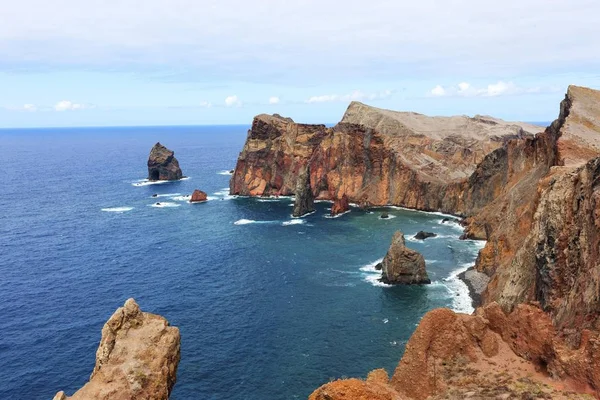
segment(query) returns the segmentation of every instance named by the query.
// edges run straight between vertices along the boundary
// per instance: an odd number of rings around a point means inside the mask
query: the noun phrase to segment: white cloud
[[[446,93],[445,89],[442,86],[438,85],[431,90],[431,95],[438,97],[440,96],[444,96]]]
[[[226,106],[230,107],[235,106],[241,106],[242,104],[237,95],[234,95],[226,97],[225,102]]]
[[[280,98],[276,96],[273,96],[269,98],[269,104],[273,105],[275,104],[279,104],[280,102]]]
[[[59,112],[66,111],[81,110],[90,108],[94,107],[86,104],[75,103],[67,100],[63,100],[61,101],[60,101],[54,105],[54,110]]]
[[[137,0],[120,0],[118,7],[111,7],[102,1],[58,0],[3,1],[0,29],[0,63],[3,67],[42,66],[160,69],[164,71],[180,70],[181,66],[202,69],[202,76],[236,78],[253,81],[279,79],[286,82],[292,77],[303,77],[306,81],[372,77],[376,78],[454,75],[459,72],[474,76],[515,76],[562,72],[598,71],[600,2],[596,0],[573,0],[569,2],[553,0],[505,0],[500,7],[482,0],[441,1],[437,0],[403,1],[373,0],[367,8],[362,0],[346,0],[341,8],[338,0],[304,0],[300,2],[229,0],[146,0],[142,9]],[[327,68],[297,61],[327,59]],[[568,34],[556,27],[568,25]]]
[[[335,94],[327,95],[313,96],[306,100],[306,103],[340,102],[362,101],[382,99],[390,97],[392,94],[392,90],[386,90],[381,92],[371,93],[366,93],[356,90],[351,93],[343,95]]]
[[[538,87],[540,86],[529,87],[519,86],[512,82],[497,81],[497,83],[489,84],[484,87],[476,87],[466,82],[462,82],[455,86],[449,86],[445,87],[438,85],[430,91],[430,95],[436,97],[479,97],[494,97],[508,95],[528,94],[546,92],[553,92],[563,90],[565,88],[547,87]]]
[[[28,103],[21,106],[15,107],[10,106],[8,107],[4,107],[8,110],[13,111],[17,111],[34,112],[38,110],[38,107],[34,104],[33,104]]]

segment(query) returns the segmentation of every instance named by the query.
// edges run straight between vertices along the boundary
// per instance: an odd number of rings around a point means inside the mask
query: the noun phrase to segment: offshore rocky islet
[[[430,211],[440,211],[465,217],[466,233],[469,237],[488,240],[477,260],[476,269],[491,279],[482,296],[483,304],[472,316],[441,309],[428,312],[409,341],[404,356],[390,380],[385,373],[375,371],[364,381],[354,379],[331,382],[316,390],[310,399],[385,399],[465,398],[490,398],[491,394],[508,398],[537,390],[537,397],[578,398],[567,390],[598,395],[600,386],[600,347],[597,286],[600,218],[597,213],[597,183],[600,179],[600,92],[571,85],[560,108],[559,117],[541,134],[525,124],[512,124],[486,117],[458,117],[468,129],[463,137],[455,131],[418,131],[429,117],[411,113],[397,113],[352,103],[341,123],[334,127],[298,124],[278,116],[256,116],[231,180],[231,193],[252,196],[293,194],[301,170],[307,171],[310,190],[315,198],[335,201],[344,197],[363,206],[390,204]],[[450,180],[433,179],[444,171],[452,171]],[[444,121],[451,125],[458,123],[451,118]]]

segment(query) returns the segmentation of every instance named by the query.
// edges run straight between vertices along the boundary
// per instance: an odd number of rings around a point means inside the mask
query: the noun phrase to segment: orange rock
[[[201,202],[207,201],[207,194],[201,190],[195,189],[189,201],[192,203]]]
[[[344,193],[340,198],[335,198],[334,202],[332,206],[330,215],[333,216],[344,213],[350,210],[350,208],[348,198]]]

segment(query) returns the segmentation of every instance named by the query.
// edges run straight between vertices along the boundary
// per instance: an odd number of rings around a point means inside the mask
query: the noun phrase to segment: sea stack
[[[191,202],[189,203],[196,203],[203,202],[207,201],[207,194],[204,192],[198,189],[195,189],[189,201]]]
[[[83,400],[134,399],[167,400],[176,381],[176,373],[180,357],[180,333],[178,328],[170,326],[166,319],[158,315],[142,312],[134,299],[128,299],[122,307],[118,308],[103,327],[101,340],[96,355],[96,364],[88,382],[70,397],[63,392],[56,393],[55,400]]]
[[[174,157],[174,152],[164,146],[158,141],[151,150],[148,161],[148,180],[152,181],[167,180],[180,180],[183,176],[178,160]]]
[[[335,199],[331,209],[331,216],[335,216],[346,212],[350,210],[348,197],[345,194],[338,198]]]
[[[293,217],[300,217],[314,211],[314,195],[313,195],[310,183],[310,170],[307,165],[299,175],[297,180],[295,194],[295,199],[293,211]]]
[[[424,257],[416,251],[406,247],[403,233],[397,230],[393,237],[391,245],[384,259],[381,264],[382,276],[381,281],[388,284],[430,284],[431,282],[427,274]]]

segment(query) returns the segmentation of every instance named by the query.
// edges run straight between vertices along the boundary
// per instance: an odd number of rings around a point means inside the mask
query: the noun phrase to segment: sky
[[[495,3],[489,0],[343,0],[18,0],[3,0],[0,28],[0,128],[153,125],[248,124],[259,113],[278,113],[306,123],[333,123],[339,121],[350,101],[360,101],[377,107],[435,115],[484,114],[511,120],[550,121],[558,115],[558,105],[570,83],[600,89],[600,3],[596,0],[507,0]]]

